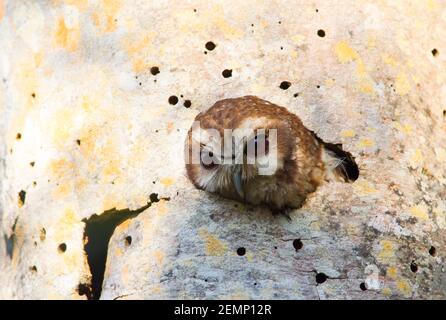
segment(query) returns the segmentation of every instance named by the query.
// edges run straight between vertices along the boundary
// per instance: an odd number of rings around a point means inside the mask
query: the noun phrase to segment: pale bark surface
[[[0,1],[0,298],[125,299],[193,298],[378,299],[389,298],[446,298],[445,252],[446,244],[446,110],[446,2],[441,0],[385,1],[273,1],[197,1],[186,4],[163,1]],[[245,206],[195,189],[186,178],[182,152],[185,135],[196,115],[219,99],[252,94],[286,107],[299,116],[305,125],[327,142],[338,143],[355,156],[361,175],[354,183],[329,183],[318,189],[301,209],[291,212],[291,222],[283,217],[273,217],[267,209]],[[101,254],[107,252],[105,272],[101,271]],[[286,91],[278,87],[283,80],[292,83]],[[180,101],[173,106],[167,100],[174,94]],[[232,77],[223,78],[223,69],[232,69]],[[204,46],[209,40],[217,45],[212,51]],[[90,289],[92,271],[97,285]]]

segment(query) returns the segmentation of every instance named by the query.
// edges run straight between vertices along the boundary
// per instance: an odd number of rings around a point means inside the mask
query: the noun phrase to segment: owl
[[[326,182],[355,180],[359,172],[352,156],[348,153],[343,151],[339,145],[325,143],[303,125],[302,121],[294,114],[282,107],[254,96],[243,97],[220,100],[207,110],[197,115],[193,125],[187,135],[185,146],[186,166],[187,175],[196,188],[215,193],[227,198],[254,205],[264,205],[269,207],[273,213],[284,213],[293,208],[300,208],[309,194],[315,191],[317,187]]]

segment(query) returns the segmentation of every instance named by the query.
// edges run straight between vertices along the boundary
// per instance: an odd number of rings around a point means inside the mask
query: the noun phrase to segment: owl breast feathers
[[[355,165],[352,157],[334,145],[325,143],[303,125],[300,119],[285,108],[253,96],[245,96],[238,98],[221,100],[215,103],[210,109],[197,115],[194,124],[187,134],[185,149],[187,174],[192,183],[199,189],[219,194],[224,197],[256,205],[267,205],[274,213],[290,208],[299,208],[309,194],[315,191],[318,186],[326,181],[347,181],[357,174],[351,169],[351,165]]]

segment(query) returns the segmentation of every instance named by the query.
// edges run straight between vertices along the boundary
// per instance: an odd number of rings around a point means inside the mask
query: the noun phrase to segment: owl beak
[[[242,186],[242,176],[241,171],[237,171],[233,173],[233,182],[236,190],[239,196],[243,199],[244,199],[244,192]]]

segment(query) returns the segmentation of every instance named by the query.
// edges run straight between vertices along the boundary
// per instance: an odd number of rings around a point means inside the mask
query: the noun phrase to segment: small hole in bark
[[[183,104],[185,108],[190,108],[192,103],[191,102],[190,100],[185,100]]]
[[[207,51],[204,51],[204,54],[207,54]]]
[[[21,133],[17,133],[16,138],[18,140],[20,140],[22,136]]]
[[[33,160],[31,163],[30,161],[30,166],[33,167],[35,166],[35,162]]]
[[[232,69],[225,69],[224,71],[223,69],[222,75],[224,78],[228,78],[232,76]]]
[[[273,248],[277,250],[279,248],[277,246],[273,246],[275,247]]]
[[[320,28],[317,32],[317,35],[320,37],[325,37],[325,31],[321,29]]]
[[[32,98],[35,98],[37,96],[35,95],[37,94],[33,93],[31,94]]]
[[[360,285],[360,289],[363,291],[366,291],[367,289],[366,285],[363,281]]]
[[[91,300],[93,296],[92,289],[91,285],[83,283],[80,283],[78,286],[77,291],[80,296],[84,296],[83,295],[87,296],[87,299],[90,300]]]
[[[36,273],[37,271],[37,267],[34,265],[30,267],[30,271]]]
[[[156,75],[159,73],[160,73],[159,67],[156,66],[152,66],[150,70],[151,74],[155,76]]]
[[[33,186],[36,186],[37,184],[37,182],[35,181],[33,181]]]
[[[303,244],[301,240],[299,239],[295,239],[293,242],[293,246],[297,252],[299,250],[303,247]]]
[[[240,256],[244,256],[246,252],[246,249],[243,247],[241,247],[237,249],[237,254]]]
[[[58,252],[60,253],[64,253],[66,251],[67,247],[68,246],[64,243],[61,243],[58,247]]]
[[[326,275],[323,273],[317,273],[316,276],[316,282],[319,284],[323,283],[328,279],[327,275]]]
[[[318,8],[317,10],[316,8],[316,12],[319,12]]]
[[[81,146],[79,145],[81,145],[81,140],[79,139],[76,140],[77,145]]]
[[[45,228],[41,228],[39,233],[39,237],[41,241],[44,241],[46,238],[46,230]]]
[[[299,96],[299,93],[296,93],[293,95],[295,98]]]
[[[415,261],[412,261],[410,265],[410,268],[412,272],[416,273],[418,270],[418,266]]]
[[[278,24],[281,24],[283,22],[279,21],[278,20]]]
[[[130,246],[132,242],[132,238],[131,236],[127,236],[126,238],[125,236],[125,244],[126,246]]]
[[[216,46],[212,41],[210,41],[205,44],[205,48],[210,51],[214,50]]]
[[[19,205],[21,206],[25,204],[26,196],[26,191],[22,190],[18,193],[18,197]]]
[[[433,53],[431,54],[435,57],[438,56],[438,52],[439,53],[437,49],[435,47],[431,52]]]
[[[157,193],[154,193],[150,194],[149,199],[150,197],[150,202],[159,202],[158,194]]]
[[[429,250],[429,254],[432,256],[435,256],[436,254],[436,248],[433,246],[431,246]]]
[[[282,81],[279,87],[284,90],[287,90],[291,85],[292,84],[288,81]]]
[[[170,96],[168,100],[169,104],[174,105],[176,105],[177,104],[179,100],[178,97],[173,95],[174,96]]]

